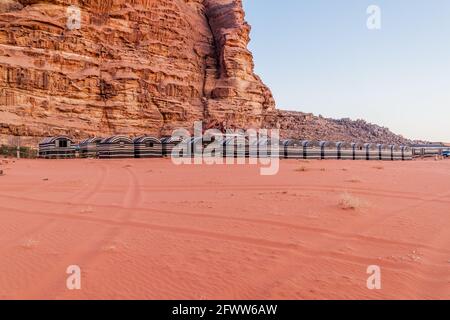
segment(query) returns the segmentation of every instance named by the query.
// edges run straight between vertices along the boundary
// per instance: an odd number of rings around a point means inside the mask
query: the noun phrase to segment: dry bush
[[[298,168],[294,171],[301,172],[306,172],[307,170],[308,169],[304,166],[302,166]]]
[[[341,195],[339,202],[339,207],[344,210],[357,210],[365,206],[365,202],[362,200],[348,193],[345,193]]]

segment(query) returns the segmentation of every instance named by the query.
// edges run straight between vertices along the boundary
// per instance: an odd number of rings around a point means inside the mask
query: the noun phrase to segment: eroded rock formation
[[[22,136],[25,143],[34,144],[43,136],[66,134],[78,139],[93,135],[101,136],[124,133],[131,136],[145,133],[157,135],[170,134],[175,127],[192,127],[193,121],[202,120],[210,127],[237,127],[241,128],[269,126],[282,128],[284,136],[308,137],[311,132],[301,113],[288,113],[276,110],[271,92],[253,72],[253,60],[248,48],[250,27],[245,20],[241,0],[0,0],[0,144],[11,136]],[[81,11],[80,29],[72,28],[73,14],[67,11],[70,5],[76,5]]]
[[[275,103],[269,90],[253,72],[252,54],[247,49],[250,28],[245,21],[241,0],[54,0],[50,1],[28,0],[1,0],[0,8],[0,133],[4,135],[17,135],[35,137],[57,134],[68,134],[78,139],[88,135],[106,135],[116,133],[135,135],[143,133],[169,134],[174,127],[191,127],[194,120],[203,120],[212,126],[225,123],[229,126],[261,126],[264,112],[274,109]],[[68,26],[68,5],[77,5],[81,11],[81,29],[72,31]]]

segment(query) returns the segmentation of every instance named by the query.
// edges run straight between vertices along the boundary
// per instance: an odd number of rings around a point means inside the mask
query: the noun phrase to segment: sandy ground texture
[[[3,173],[0,177],[0,299],[315,299],[450,299],[450,161],[377,162],[355,161],[282,161],[279,175],[261,177],[258,166],[174,166],[170,160],[22,160],[0,164]],[[81,268],[81,290],[68,290],[66,285],[70,264]],[[381,267],[381,290],[369,290],[367,269],[371,264]]]

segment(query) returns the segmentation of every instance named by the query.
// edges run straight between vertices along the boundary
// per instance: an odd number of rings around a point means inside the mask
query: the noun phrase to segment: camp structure
[[[337,153],[337,159],[342,160],[355,160],[354,153],[353,144],[345,142],[338,142],[336,143]]]
[[[225,157],[246,158],[250,156],[250,151],[249,138],[242,134],[228,134],[224,136],[223,145],[223,153]],[[256,150],[256,156],[257,154],[257,148]]]
[[[258,157],[261,158],[277,158],[284,157],[284,147],[281,142],[282,141],[278,141],[278,145],[273,145],[272,142],[273,142],[271,137],[265,136],[260,136],[258,140]]]
[[[271,157],[271,142],[269,138],[269,137],[261,135],[258,140],[257,146],[258,152],[258,158],[266,158]]]
[[[220,133],[214,133],[206,131],[203,137],[202,143],[203,147],[203,157],[210,158],[216,158],[223,157],[224,155],[224,136]]]
[[[366,153],[366,160],[379,160],[379,149],[376,144],[371,143],[367,143],[363,145]]]
[[[433,157],[437,156],[442,155],[443,152],[445,148],[443,144],[423,144],[421,145],[413,145],[412,147],[412,151],[413,157]]]
[[[99,159],[111,159],[130,158],[134,158],[134,144],[132,140],[128,137],[120,135],[116,135],[118,136],[113,136],[102,140],[99,145]]]
[[[162,153],[164,157],[170,157],[172,156],[172,152],[175,146],[176,146],[182,141],[181,137],[164,137],[159,141],[161,141],[162,149]]]
[[[411,147],[407,146],[401,146],[402,160],[406,161],[409,160],[413,160],[413,152]]]
[[[302,142],[303,150],[303,158],[306,159],[320,159],[322,158],[321,149],[321,142],[317,141],[304,141]]]
[[[352,143],[353,155],[353,159],[356,160],[366,160],[367,158],[367,153],[365,147],[365,145],[361,143]]]
[[[397,160],[403,160],[402,151],[402,150],[401,146],[397,145],[393,145],[392,148],[392,157],[394,161]]]
[[[320,144],[321,155],[321,159],[338,159],[337,148],[337,144],[334,142],[325,141],[321,141]]]
[[[99,149],[99,145],[103,138],[97,137],[93,138],[90,138],[86,139],[79,143],[78,147],[79,149],[79,156],[82,158],[96,158],[98,157]]]
[[[54,137],[50,137],[43,140],[39,145],[39,158],[53,159],[70,158],[75,158],[76,151],[76,147],[73,142],[69,137],[63,136],[58,136]]]
[[[283,140],[281,143],[283,147],[284,154],[284,158],[289,159],[299,159],[303,158],[303,148],[302,141],[300,140],[293,139],[289,139],[287,140]]]
[[[134,145],[134,153],[136,158],[153,158],[162,157],[163,153],[162,144],[160,140],[154,137],[150,136],[143,136],[135,138],[133,141]]]
[[[377,147],[379,151],[379,160],[388,161],[392,161],[393,159],[393,153],[392,155],[393,150],[393,146],[391,145],[382,144],[378,144]]]

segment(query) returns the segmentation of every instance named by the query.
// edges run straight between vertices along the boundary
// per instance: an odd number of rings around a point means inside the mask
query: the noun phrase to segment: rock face
[[[145,133],[159,135],[170,134],[174,127],[192,127],[193,121],[204,120],[210,127],[231,126],[261,126],[264,112],[274,109],[275,103],[269,90],[253,72],[252,56],[248,49],[250,26],[245,22],[241,0],[53,0],[49,1],[29,0],[0,0],[0,134],[36,137],[59,134],[67,134],[77,138],[93,135],[125,134],[134,135]],[[81,29],[70,29],[72,13],[66,10],[73,3],[81,10]]]
[[[245,22],[242,0],[0,0],[0,144],[12,136],[22,136],[22,143],[33,145],[44,136],[65,134],[77,139],[115,134],[137,135],[141,134],[168,135],[174,128],[183,127],[192,128],[194,121],[203,120],[209,128],[281,127],[284,135],[301,138],[318,137],[366,138],[363,125],[360,132],[352,130],[358,123],[350,125],[296,113],[277,111],[271,92],[253,72],[253,60],[248,48],[250,26]],[[82,15],[77,28],[77,15],[67,9],[74,4]]]

